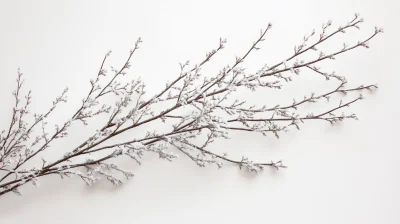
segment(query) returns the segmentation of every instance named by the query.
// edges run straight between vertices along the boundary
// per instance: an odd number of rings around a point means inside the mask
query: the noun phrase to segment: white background
[[[214,0],[190,1],[181,0],[115,1],[53,1],[12,1],[0,0],[0,71],[1,127],[8,123],[17,68],[25,73],[26,88],[33,90],[33,111],[49,106],[53,98],[66,86],[70,87],[69,101],[73,104],[58,111],[59,116],[69,115],[88,89],[88,81],[95,76],[102,57],[109,49],[113,50],[111,61],[115,66],[120,66],[138,36],[143,37],[144,43],[132,62],[133,68],[129,74],[133,77],[142,76],[147,83],[149,92],[154,92],[163,86],[165,81],[174,79],[179,71],[178,62],[189,60],[195,63],[218,44],[219,36],[228,38],[227,48],[204,71],[214,73],[243,53],[266,25],[271,22],[274,26],[262,46],[262,50],[251,55],[246,65],[253,71],[265,62],[277,62],[292,53],[293,46],[300,43],[303,35],[315,28],[318,32],[322,23],[332,19],[335,26],[347,23],[357,11],[366,19],[360,32],[353,31],[339,37],[338,43],[344,40],[355,41],[372,33],[375,25],[384,27],[385,32],[370,43],[371,49],[357,49],[326,65],[327,72],[333,69],[340,75],[345,75],[349,81],[349,88],[364,84],[378,83],[380,88],[374,93],[365,93],[366,99],[345,110],[358,113],[360,121],[348,121],[333,127],[323,122],[310,122],[302,126],[302,131],[293,130],[283,135],[279,141],[272,137],[264,138],[246,133],[233,133],[231,140],[216,144],[214,149],[222,149],[238,159],[244,154],[257,161],[283,160],[288,169],[277,171],[267,169],[259,175],[250,174],[230,165],[219,170],[214,167],[200,168],[185,157],[170,163],[148,155],[140,167],[123,163],[133,169],[136,176],[121,187],[114,187],[104,181],[90,188],[77,178],[62,180],[58,177],[45,178],[38,189],[28,186],[21,189],[24,195],[20,198],[12,194],[0,197],[0,223],[181,223],[383,223],[400,223],[400,182],[399,175],[400,165],[397,128],[400,124],[398,89],[399,81],[398,62],[400,33],[398,26],[400,4],[394,0],[337,0],[333,1],[311,0],[258,1]],[[308,92],[328,90],[332,86],[316,75],[304,73],[285,89],[245,96],[256,102],[276,102],[280,100],[290,103],[293,97],[300,98]],[[73,146],[77,144],[72,139],[61,146]],[[51,150],[62,150],[60,146]]]

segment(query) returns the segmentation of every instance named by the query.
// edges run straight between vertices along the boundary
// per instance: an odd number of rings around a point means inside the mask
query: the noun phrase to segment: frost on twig
[[[273,162],[255,161],[245,156],[240,159],[229,158],[226,153],[220,154],[214,152],[209,148],[216,140],[229,138],[231,132],[253,132],[268,136],[279,138],[282,133],[288,131],[293,127],[299,130],[303,122],[310,120],[320,120],[333,124],[348,119],[357,119],[356,115],[339,111],[364,98],[361,96],[336,104],[330,101],[330,97],[340,97],[350,92],[372,91],[378,85],[364,85],[354,88],[347,88],[347,79],[333,72],[326,72],[319,67],[319,62],[337,59],[343,54],[358,48],[369,48],[369,41],[384,30],[376,27],[371,35],[354,44],[346,43],[336,51],[328,52],[322,51],[327,40],[351,29],[358,29],[363,21],[357,14],[353,20],[335,29],[331,20],[323,24],[321,32],[314,30],[303,38],[302,42],[294,47],[294,52],[284,60],[272,65],[265,64],[254,73],[248,73],[243,64],[252,52],[261,48],[261,44],[272,27],[271,23],[261,31],[260,35],[241,56],[236,57],[232,64],[224,66],[214,76],[206,77],[202,74],[202,70],[213,57],[225,48],[227,41],[221,38],[216,48],[206,53],[203,60],[193,65],[188,62],[180,64],[180,71],[175,80],[169,82],[156,94],[149,96],[146,92],[146,84],[139,78],[133,78],[130,82],[123,81],[120,77],[127,75],[133,58],[143,40],[139,38],[121,67],[107,67],[107,60],[111,52],[105,55],[95,78],[90,80],[88,93],[82,100],[78,109],[65,121],[52,128],[48,123],[48,118],[59,111],[59,106],[67,101],[67,88],[55,99],[51,107],[41,113],[30,114],[29,107],[32,98],[30,90],[24,97],[21,90],[24,82],[22,73],[18,71],[16,90],[12,93],[15,99],[9,126],[0,131],[0,195],[11,192],[21,195],[19,187],[28,183],[38,187],[41,178],[48,175],[58,175],[62,178],[69,177],[78,177],[90,186],[100,179],[106,179],[114,185],[119,185],[133,177],[133,173],[118,166],[116,157],[128,157],[141,166],[143,154],[151,153],[156,154],[161,159],[172,161],[178,158],[178,152],[200,166],[214,165],[219,168],[228,163],[237,164],[240,168],[259,173],[267,166],[278,170],[286,167],[281,161]],[[273,106],[260,104],[249,106],[247,102],[236,97],[233,93],[245,89],[256,91],[260,89],[280,89],[294,77],[306,72],[322,76],[327,81],[336,83],[335,88],[327,90],[321,94],[312,93],[302,98],[295,96],[292,103],[283,103]],[[50,149],[52,144],[61,138],[67,138],[71,127],[77,123],[82,123],[87,127],[95,117],[102,119],[103,124],[84,141],[76,144],[76,148],[64,149],[62,156],[51,161],[45,160],[43,152]],[[158,121],[167,128],[155,128],[140,135],[111,144],[109,140],[147,124],[153,124]],[[301,107],[308,103],[319,103],[328,102],[330,108],[323,112],[304,112]],[[41,162],[33,166],[27,164],[33,158],[41,158]],[[307,60],[303,57],[306,52],[315,56]],[[114,104],[104,99],[105,96],[115,98]],[[164,105],[161,111],[154,109],[160,105]],[[32,115],[32,123],[26,118]]]

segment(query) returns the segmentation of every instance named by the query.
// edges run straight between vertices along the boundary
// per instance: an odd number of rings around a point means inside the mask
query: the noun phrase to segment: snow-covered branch
[[[206,77],[201,71],[214,56],[224,49],[227,43],[226,39],[220,39],[216,48],[206,53],[203,60],[192,66],[187,62],[180,65],[180,74],[157,93],[151,96],[146,93],[146,84],[139,78],[126,82],[121,77],[127,75],[129,69],[134,63],[133,59],[142,41],[138,39],[122,67],[106,69],[110,52],[104,56],[96,77],[90,81],[89,90],[79,107],[68,119],[52,128],[48,124],[49,117],[57,112],[60,104],[67,102],[67,88],[55,99],[51,107],[43,112],[31,115],[29,108],[31,101],[31,91],[24,98],[21,91],[24,83],[22,72],[18,71],[17,86],[14,92],[15,104],[12,109],[10,125],[0,132],[0,195],[10,192],[21,194],[19,187],[29,182],[38,187],[41,178],[48,175],[58,175],[62,177],[78,177],[91,186],[102,177],[115,185],[123,184],[123,179],[132,178],[134,174],[116,165],[118,157],[125,156],[142,165],[142,156],[148,153],[155,153],[162,159],[172,161],[181,155],[190,159],[200,166],[215,165],[220,168],[228,162],[253,172],[258,172],[267,167],[278,169],[287,167],[280,161],[255,161],[245,156],[238,159],[231,158],[226,154],[214,153],[210,147],[216,140],[229,140],[230,133],[236,131],[256,132],[277,137],[294,127],[300,129],[301,124],[310,120],[322,120],[333,124],[348,119],[357,119],[356,115],[342,112],[343,109],[363,99],[362,95],[335,105],[329,98],[339,97],[349,92],[359,92],[376,89],[378,85],[364,85],[354,88],[346,88],[347,82],[345,77],[323,71],[319,66],[319,62],[333,60],[343,54],[360,47],[369,48],[369,41],[384,30],[376,27],[371,35],[354,44],[345,44],[337,50],[327,53],[321,50],[328,39],[332,39],[352,28],[359,29],[363,20],[357,15],[350,22],[335,29],[330,21],[323,24],[321,32],[314,31],[305,36],[301,44],[295,46],[293,54],[271,66],[266,64],[250,75],[243,67],[243,61],[249,60],[252,52],[260,49],[262,43],[272,28],[271,23],[266,27],[243,55],[237,57],[231,65],[226,65],[212,77]],[[264,105],[261,101],[258,105],[250,105],[234,93],[245,89],[256,91],[260,89],[280,89],[294,77],[306,72],[321,75],[328,82],[337,83],[336,87],[321,94],[312,93],[300,99],[295,95],[292,103],[283,102],[273,106]],[[74,148],[62,148],[64,155],[52,161],[46,160],[44,152],[51,148],[54,142],[62,138],[67,138],[72,126],[83,122],[85,129],[95,117],[101,119],[103,125],[83,142],[78,142]],[[151,130],[116,143],[110,143],[111,139],[145,125],[156,123],[165,127]],[[327,110],[320,112],[304,112],[301,107],[308,103],[320,103],[321,101],[328,102],[331,106]],[[40,163],[28,166],[28,161],[35,158],[41,158]],[[104,97],[114,97],[115,101],[111,104]],[[33,117],[32,122],[28,122],[28,115]],[[310,57],[303,57],[307,51]]]

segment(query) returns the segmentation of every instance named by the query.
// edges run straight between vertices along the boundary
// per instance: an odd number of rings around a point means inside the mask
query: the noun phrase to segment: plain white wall
[[[399,206],[400,195],[399,158],[397,128],[400,124],[398,98],[398,60],[400,33],[398,27],[400,3],[394,0],[339,0],[333,1],[311,0],[283,0],[279,1],[257,0],[213,0],[191,1],[179,0],[117,1],[96,0],[90,1],[64,0],[10,1],[0,0],[0,71],[1,127],[7,123],[12,100],[11,94],[18,66],[25,73],[26,87],[33,90],[34,110],[50,105],[52,98],[66,86],[70,87],[69,100],[78,102],[87,93],[88,81],[95,75],[102,57],[109,50],[113,50],[111,62],[119,66],[138,36],[142,36],[144,42],[134,60],[130,76],[141,76],[148,84],[149,92],[153,92],[163,86],[165,81],[173,79],[179,71],[178,62],[199,61],[207,51],[217,45],[220,36],[228,38],[227,48],[205,71],[216,71],[242,53],[270,21],[274,26],[263,44],[263,50],[254,54],[246,65],[253,70],[266,61],[276,62],[292,52],[293,46],[302,40],[303,35],[330,19],[337,25],[347,22],[358,11],[366,20],[360,32],[351,32],[345,39],[354,40],[372,33],[375,25],[384,27],[386,32],[371,42],[371,50],[360,49],[349,53],[326,65],[328,71],[334,68],[338,74],[348,76],[349,86],[378,83],[380,87],[375,93],[365,95],[367,99],[347,109],[358,114],[360,121],[349,121],[333,127],[322,122],[310,122],[304,125],[301,131],[291,130],[278,141],[272,137],[265,138],[245,133],[234,133],[231,141],[215,144],[215,150],[222,150],[237,158],[244,154],[257,161],[282,160],[290,168],[277,172],[269,168],[257,175],[244,172],[233,166],[227,166],[219,170],[214,167],[200,168],[187,158],[181,158],[171,163],[150,156],[144,157],[143,166],[132,166],[136,176],[121,187],[116,188],[107,183],[101,183],[90,188],[77,178],[64,180],[54,177],[44,179],[38,189],[30,186],[22,188],[24,196],[20,197],[10,194],[0,198],[0,223],[194,223],[380,223],[400,223]],[[273,92],[281,95],[252,95],[252,100],[291,101],[293,96],[302,97],[305,93],[324,90],[330,86],[314,75],[304,74],[283,91]],[[60,119],[72,111],[72,106],[63,109],[66,113],[59,113]],[[61,146],[75,146],[73,139]]]

